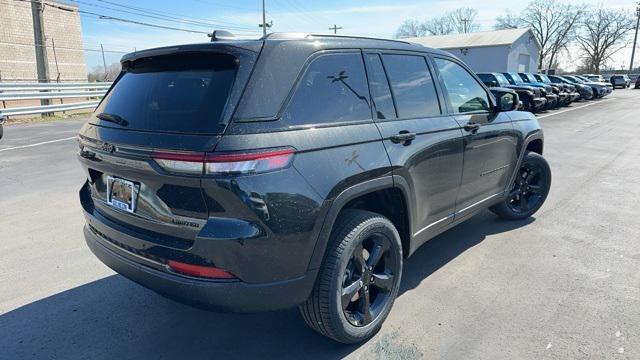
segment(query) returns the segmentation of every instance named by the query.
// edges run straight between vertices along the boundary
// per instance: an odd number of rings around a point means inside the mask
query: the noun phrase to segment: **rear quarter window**
[[[281,118],[285,122],[291,126],[352,122],[371,120],[371,111],[366,77],[362,55],[358,53],[334,53],[321,55],[311,61],[297,85],[289,103]]]

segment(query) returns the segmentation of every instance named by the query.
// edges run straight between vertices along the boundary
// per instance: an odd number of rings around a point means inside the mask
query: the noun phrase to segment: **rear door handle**
[[[410,132],[407,130],[403,130],[398,133],[398,134],[390,136],[390,140],[394,143],[400,143],[407,144],[416,138],[416,133]]]
[[[474,134],[479,130],[480,126],[480,124],[473,122],[469,122],[463,127],[465,131],[470,132],[473,134]]]

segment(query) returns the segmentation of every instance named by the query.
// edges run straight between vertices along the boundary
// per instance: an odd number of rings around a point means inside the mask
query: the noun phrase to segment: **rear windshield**
[[[114,86],[96,110],[92,122],[102,126],[161,132],[208,134],[219,134],[225,129],[222,123],[224,111],[238,68],[237,59],[231,55],[221,54],[190,53],[139,59],[126,67]]]

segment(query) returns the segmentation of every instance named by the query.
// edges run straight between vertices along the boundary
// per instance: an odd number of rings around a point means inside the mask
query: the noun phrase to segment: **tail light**
[[[222,269],[214,267],[197,265],[184,263],[172,260],[169,260],[168,263],[169,267],[174,271],[182,274],[191,276],[207,278],[218,279],[237,279],[234,275]]]
[[[293,158],[294,152],[293,148],[286,148],[284,149],[246,153],[212,154],[207,155],[205,159],[205,174],[237,174],[258,173],[271,171],[287,167]]]
[[[156,152],[152,153],[152,158],[164,169],[170,172],[198,175],[252,174],[272,171],[288,167],[292,160],[295,153],[294,148],[286,147],[288,148],[268,149],[258,150],[249,152],[211,153]]]

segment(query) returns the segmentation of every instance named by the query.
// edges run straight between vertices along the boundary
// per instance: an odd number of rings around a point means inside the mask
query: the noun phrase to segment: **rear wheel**
[[[534,214],[542,205],[546,199],[548,195],[551,183],[551,173],[549,165],[541,155],[531,152],[527,152],[518,171],[513,184],[508,194],[502,202],[490,208],[490,210],[502,218],[514,220],[527,218]]]
[[[399,235],[393,224],[386,218],[378,214],[361,210],[349,210],[341,212],[332,233],[330,245],[316,284],[310,298],[300,306],[300,311],[306,323],[312,328],[323,335],[340,342],[349,344],[361,342],[371,337],[379,330],[390,311],[399,289],[402,269],[402,248]]]

